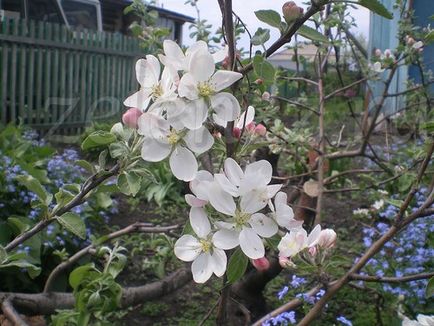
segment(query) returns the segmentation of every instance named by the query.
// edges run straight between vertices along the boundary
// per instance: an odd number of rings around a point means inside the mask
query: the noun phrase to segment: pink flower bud
[[[256,126],[255,122],[250,122],[252,123],[247,124],[245,128],[248,131],[246,132],[253,133],[254,133]]]
[[[238,139],[241,137],[241,129],[237,127],[234,127],[232,132],[233,136],[234,137]]]
[[[268,259],[264,256],[264,257],[257,259],[251,260],[252,265],[259,271],[265,271],[269,269],[270,265],[270,263]]]
[[[385,57],[387,58],[391,57],[392,53],[390,49],[386,49],[384,52]]]
[[[290,1],[285,3],[282,7],[282,11],[285,21],[289,24],[293,22],[302,15],[303,11],[303,9],[297,6],[295,2],[294,1]]]
[[[263,84],[263,80],[259,78],[255,81],[255,84],[259,85]]]
[[[266,91],[266,92],[263,93],[261,98],[263,99],[261,100],[268,101],[269,101],[271,96],[271,95],[270,93]]]
[[[311,246],[313,247],[309,247],[308,251],[311,256],[316,256],[317,252],[317,250],[316,246]]]
[[[320,232],[320,233],[318,241],[318,245],[324,248],[330,248],[334,247],[337,239],[337,235],[335,231],[331,229],[325,229]]]
[[[413,38],[408,35],[407,35],[405,39],[406,39],[406,41],[407,45],[412,46],[415,42],[414,38]]]
[[[255,128],[255,134],[259,135],[260,136],[265,136],[267,131],[265,126],[261,124],[258,124]]]
[[[376,49],[375,52],[375,56],[377,57],[381,57],[382,55],[382,51],[380,49]]]
[[[122,122],[129,127],[135,129],[138,127],[138,121],[139,117],[143,114],[143,112],[137,108],[131,108],[125,112],[122,117]]]
[[[214,132],[212,133],[214,134],[212,134],[214,138],[221,139],[222,136],[220,132],[216,131]]]

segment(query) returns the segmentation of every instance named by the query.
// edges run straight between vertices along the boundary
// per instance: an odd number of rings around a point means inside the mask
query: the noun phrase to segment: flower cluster
[[[240,116],[240,107],[238,101],[231,93],[221,92],[241,78],[242,74],[235,72],[215,69],[215,64],[222,61],[227,55],[226,49],[210,54],[207,44],[202,41],[197,42],[184,52],[175,42],[166,39],[163,44],[164,55],[160,55],[159,59],[152,55],[147,55],[145,59],[138,60],[136,64],[136,76],[140,86],[140,90],[129,97],[124,101],[125,106],[133,108],[128,117],[123,118],[125,123],[133,128],[137,123],[138,133],[143,136],[142,157],[145,161],[157,162],[169,157],[170,166],[173,173],[179,180],[190,181],[194,179],[198,171],[198,166],[195,154],[199,155],[210,149],[214,143],[214,139],[204,124],[210,117],[216,125],[225,127],[229,121],[234,121]],[[161,64],[165,65],[161,72]]]

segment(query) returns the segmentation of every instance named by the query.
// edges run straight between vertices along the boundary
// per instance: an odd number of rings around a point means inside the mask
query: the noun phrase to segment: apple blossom
[[[307,248],[313,248],[318,242],[321,230],[321,226],[317,225],[311,232],[308,236],[307,233],[303,228],[293,229],[283,237],[278,245],[279,256],[286,257],[292,257],[296,255],[301,251]]]
[[[262,124],[258,124],[255,128],[254,132],[259,136],[265,136],[267,131],[266,127]]]
[[[301,16],[303,12],[303,8],[298,7],[294,1],[290,1],[285,3],[282,7],[282,11],[285,21],[289,24],[293,23],[295,20]]]
[[[159,102],[176,98],[177,96],[175,83],[179,78],[176,72],[167,66],[164,69],[160,79],[160,72],[161,70],[160,63],[156,57],[152,55],[147,55],[145,59],[139,59],[136,63],[136,78],[140,85],[140,90],[128,97],[124,102],[124,106],[138,108],[143,111],[147,109],[151,100],[155,102]]]
[[[203,207],[208,203],[208,199],[207,195],[206,188],[209,184],[209,183],[213,181],[213,175],[209,172],[204,170],[200,170],[196,175],[195,179],[191,180],[189,184],[190,189],[193,194],[186,194],[185,199],[188,204],[193,207]]]
[[[269,205],[272,212],[272,216],[276,222],[279,226],[284,227],[289,230],[294,229],[300,228],[304,221],[299,221],[294,219],[294,214],[292,209],[287,203],[287,194],[283,192],[278,192],[274,199],[274,206],[270,200]]]
[[[145,161],[156,162],[160,161],[170,156],[169,161],[170,167],[174,176],[181,180],[190,181],[194,179],[198,170],[198,166],[194,153],[200,154],[208,150],[212,147],[214,140],[208,130],[203,126],[196,130],[178,130],[170,126],[169,122],[161,117],[149,112],[148,112],[139,117],[138,124],[138,132],[145,137],[142,146],[141,156]]]
[[[202,208],[192,207],[190,211],[189,218],[191,226],[196,236],[186,234],[177,240],[174,247],[175,255],[180,259],[187,262],[193,261],[191,268],[194,281],[198,283],[204,283],[211,277],[213,273],[220,278],[226,272],[227,258],[225,252],[220,249],[215,247],[212,240],[211,226],[205,212]]]

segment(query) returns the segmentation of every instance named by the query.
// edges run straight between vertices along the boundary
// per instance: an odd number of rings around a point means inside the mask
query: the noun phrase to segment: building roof
[[[147,7],[158,12],[160,16],[165,18],[181,22],[187,22],[192,23],[196,20],[192,17],[175,12],[161,7],[149,5],[147,5]],[[134,1],[132,0],[110,0],[110,2],[116,2],[120,4],[128,5],[132,3]],[[101,0],[101,2],[105,1],[107,0]]]

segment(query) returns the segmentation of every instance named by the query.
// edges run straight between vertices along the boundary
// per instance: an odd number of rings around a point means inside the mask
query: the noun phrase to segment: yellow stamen
[[[251,216],[250,214],[243,212],[241,212],[237,210],[234,217],[236,226],[239,227],[240,227],[246,224],[249,220]]]
[[[208,82],[201,82],[203,83],[198,83],[198,88],[199,96],[204,97],[208,97],[214,94],[214,90]]]
[[[201,239],[200,242],[202,249],[202,251],[206,253],[210,251],[212,247],[212,245],[210,241],[203,239]]]
[[[152,86],[152,94],[153,98],[158,98],[162,96],[163,94],[163,90],[160,84],[159,84]]]
[[[180,140],[181,138],[176,132],[172,131],[171,131],[171,133],[167,136],[169,144],[173,145],[177,144]]]

